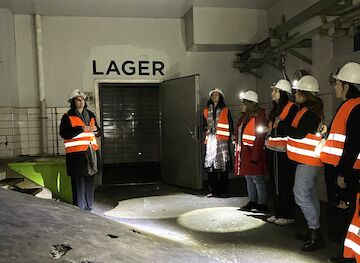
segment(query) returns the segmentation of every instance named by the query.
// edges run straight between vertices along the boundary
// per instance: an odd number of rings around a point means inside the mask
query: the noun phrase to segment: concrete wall
[[[199,44],[252,44],[257,42],[267,36],[267,14],[266,10],[262,10],[238,8],[225,8],[203,7],[194,7],[193,10],[194,34],[194,43]]]
[[[67,99],[72,90],[76,88],[95,94],[96,81],[105,80],[117,82],[121,81],[146,80],[156,81],[194,74],[200,74],[201,86],[201,104],[205,104],[208,98],[208,91],[216,87],[224,91],[227,104],[235,111],[239,103],[238,96],[239,90],[256,89],[256,81],[254,77],[242,74],[231,67],[235,56],[234,52],[187,52],[185,42],[185,29],[184,20],[180,19],[105,18],[75,17],[42,17],[46,98],[48,107],[49,153],[57,153],[56,144],[60,143],[60,153],[63,153],[62,142],[56,139],[56,126],[64,110],[68,106]],[[38,90],[36,48],[34,21],[33,16],[25,15],[18,15],[12,16],[10,11],[4,10],[8,17],[8,39],[12,39],[14,55],[11,67],[13,67],[12,88],[6,88],[4,94],[17,94],[12,97],[16,100],[9,105],[9,99],[5,99],[1,102],[0,106],[7,106],[6,111],[10,114],[5,125],[8,133],[12,132],[12,125],[18,127],[17,152],[8,151],[0,156],[11,156],[19,154],[28,154],[35,155],[39,153],[40,137],[39,133]],[[128,59],[137,63],[141,60],[160,61],[165,63],[164,75],[146,76],[139,75],[139,70],[133,75],[127,76],[122,71],[120,75],[113,71],[107,75],[106,72],[112,59],[121,71],[121,63]],[[93,60],[96,60],[96,70],[104,73],[99,75],[93,75]],[[12,121],[13,111],[19,119]],[[90,106],[94,109],[96,102]],[[238,114],[234,112],[235,118]]]
[[[234,58],[234,52],[193,53],[186,52],[184,34],[184,22],[180,19],[97,18],[75,17],[43,17],[44,43],[45,81],[47,102],[49,106],[62,106],[66,105],[67,96],[75,87],[88,91],[94,92],[94,79],[164,79],[198,73],[201,78],[202,94],[205,100],[207,92],[215,86],[224,89],[228,98],[233,97],[231,93],[240,86],[246,85],[255,88],[255,81],[253,77],[240,74],[230,66]],[[19,90],[28,90],[20,99],[21,105],[32,106],[37,106],[35,65],[34,40],[28,37],[34,32],[33,23],[33,18],[29,16],[17,15],[15,17],[17,46],[21,55],[17,59],[19,71]],[[136,61],[141,60],[162,60],[165,64],[165,76],[140,76],[136,74],[132,76],[118,75],[113,72],[108,75],[92,75],[92,61],[96,59],[98,69],[105,72],[111,60],[115,60],[119,64],[128,59]],[[20,70],[21,66],[28,69]],[[236,99],[230,102],[237,103]]]
[[[11,12],[5,9],[0,9],[0,95],[0,156],[12,156],[20,154],[20,146],[19,127],[16,122],[18,118],[18,112],[13,110],[13,107],[17,107],[19,104],[19,100],[17,87],[16,70],[16,53],[14,33],[14,18]]]
[[[15,50],[14,27],[14,17],[11,12],[6,9],[0,9],[0,90],[1,94],[0,99],[0,106],[18,106],[18,94],[16,86],[16,63],[15,56],[16,52]]]

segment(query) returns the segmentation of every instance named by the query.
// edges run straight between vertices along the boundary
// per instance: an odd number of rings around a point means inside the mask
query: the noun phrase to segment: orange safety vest
[[[242,136],[242,144],[248,146],[253,147],[256,139],[256,129],[255,125],[256,121],[255,117],[252,117],[246,125],[243,131]]]
[[[344,246],[343,257],[346,258],[355,258],[356,262],[360,262],[360,219],[359,214],[360,206],[359,208],[360,197],[360,193],[358,193],[356,199],[356,209],[352,220],[350,225],[349,226],[345,241],[344,242]]]
[[[99,148],[94,132],[88,131],[83,131],[83,132],[79,134],[71,139],[64,139],[65,151],[67,153],[79,152],[83,152],[87,151],[88,147],[91,145],[94,150],[98,150]],[[76,116],[68,116],[70,120],[72,127],[82,127],[86,126],[82,119]],[[95,126],[95,119],[91,117],[90,124],[91,127]]]
[[[228,113],[228,109],[229,108],[225,107],[221,110],[216,126],[216,132],[215,132],[217,140],[225,141],[229,140],[230,134],[229,126]],[[205,108],[203,112],[205,119],[208,119],[208,108]],[[206,144],[207,142],[207,136],[204,143]]]
[[[347,121],[350,114],[354,107],[360,104],[360,98],[354,98],[350,99],[343,104],[335,116],[332,123],[330,132],[323,148],[320,154],[320,158],[322,162],[336,166],[338,165],[343,153],[343,150],[346,138],[346,131]],[[355,169],[360,169],[360,152],[353,167]]]
[[[308,133],[304,138],[298,139],[292,138],[288,136],[287,148],[287,152],[288,158],[299,163],[314,166],[323,166],[323,164],[318,156],[316,155],[315,150],[316,146],[321,142],[322,137],[312,134]],[[297,113],[292,123],[292,127],[297,128],[302,117],[308,110],[305,106]]]
[[[287,136],[283,137],[279,136],[275,137],[271,137],[271,136],[267,138],[266,146],[271,149],[276,150],[283,151],[285,152],[286,151],[287,143]],[[294,104],[293,102],[289,101],[288,102],[284,108],[279,116],[280,121],[281,121],[285,120],[289,113],[291,108]],[[276,126],[271,123],[270,123],[269,127],[270,129],[274,128],[278,128]]]

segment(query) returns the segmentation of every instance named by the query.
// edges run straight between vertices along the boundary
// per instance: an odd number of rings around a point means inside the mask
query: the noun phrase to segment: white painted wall
[[[106,69],[111,59],[120,63],[126,59],[137,60],[141,59],[150,60],[163,60],[166,66],[164,79],[200,73],[203,101],[207,99],[207,92],[214,87],[223,89],[230,104],[238,103],[237,96],[238,90],[243,87],[255,88],[255,79],[251,76],[243,75],[231,67],[235,56],[233,52],[192,53],[186,51],[185,42],[184,21],[180,19],[151,19],[129,18],[98,18],[76,17],[43,17],[45,78],[47,105],[52,106],[66,106],[67,97],[74,88],[94,92],[94,80],[107,78],[114,79],[142,79],[150,77],[138,76],[119,76],[114,73],[108,76],[92,76],[92,60],[97,60],[98,69]],[[31,16],[15,15],[17,51],[20,54],[17,59],[19,75],[18,79],[21,105],[32,106],[37,106],[35,55],[33,33],[33,20]],[[159,76],[150,78],[159,80]]]
[[[267,11],[263,10],[239,8],[225,8],[203,7],[193,7],[194,43],[197,44],[253,44],[267,37]]]
[[[16,54],[17,78],[19,94],[19,104],[23,107],[30,107],[39,106],[39,101],[37,72],[36,49],[36,39],[34,23],[34,17],[30,16],[15,16],[14,22],[15,26],[15,34]]]
[[[14,31],[14,18],[12,14],[9,10],[5,9],[0,9],[0,95],[0,106],[18,106],[19,101],[18,98],[18,94],[16,84],[16,67]]]

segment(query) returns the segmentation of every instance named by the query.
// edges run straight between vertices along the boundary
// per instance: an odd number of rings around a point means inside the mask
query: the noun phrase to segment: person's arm
[[[338,167],[339,176],[344,177],[345,182],[350,181],[348,177],[352,174],[353,166],[360,152],[360,126],[358,123],[360,119],[360,104],[353,109],[348,118],[346,128],[346,139],[344,145],[343,153],[341,157],[339,162]]]
[[[76,136],[83,132],[83,127],[80,126],[76,127],[72,127],[68,114],[64,114],[61,120],[60,127],[59,135],[64,139],[71,139]]]
[[[97,120],[96,119],[95,114],[94,116],[96,129],[95,134],[96,137],[101,137],[103,135],[103,131],[98,124]]]
[[[205,117],[204,113],[202,113],[202,130],[204,134],[206,133],[208,129],[207,120]]]
[[[283,122],[279,122],[278,127],[282,134],[286,134],[291,137],[297,139],[301,139],[305,137],[308,133],[315,134],[318,128],[319,124],[321,120],[316,114],[310,111],[307,111],[303,116],[301,119],[297,128],[292,127],[290,123]]]
[[[228,110],[228,116],[229,128],[230,136],[233,135],[234,135],[234,126],[232,116],[230,110]]]

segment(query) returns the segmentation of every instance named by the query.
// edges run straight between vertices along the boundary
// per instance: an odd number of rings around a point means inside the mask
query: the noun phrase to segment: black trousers
[[[274,205],[274,214],[276,218],[295,219],[295,205],[293,189],[295,176],[296,167],[295,163],[288,159],[286,152],[279,152],[271,151],[268,155],[270,158],[269,164],[270,178],[270,184],[272,184],[271,188],[273,189]]]
[[[218,172],[214,171],[212,172],[208,172],[208,181],[210,192],[214,195],[228,194],[228,171],[222,172]]]
[[[328,237],[330,240],[343,245],[344,238],[346,237],[347,230],[350,223],[352,219],[356,206],[356,196],[359,189],[359,172],[353,170],[352,175],[348,178],[351,178],[351,182],[347,182],[347,187],[343,189],[339,188],[337,184],[337,179],[338,173],[337,168],[331,165],[325,165],[325,177],[327,189],[328,205],[327,215],[328,221]],[[349,207],[346,209],[341,209],[336,206],[340,201],[349,202]],[[342,251],[342,245],[340,250]]]
[[[72,183],[73,199],[74,205],[76,205],[80,208],[86,210],[90,210],[93,208],[94,192],[94,176],[72,176]]]

